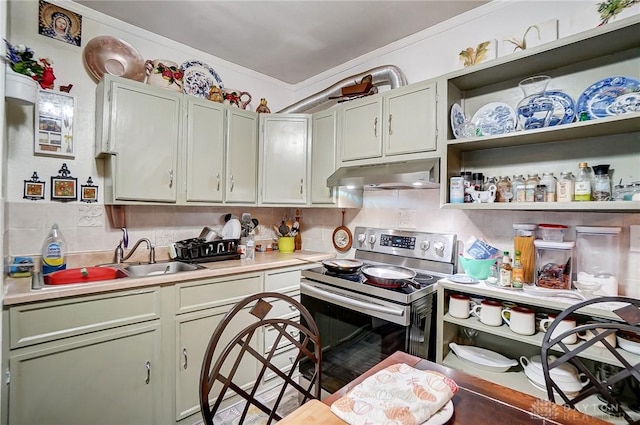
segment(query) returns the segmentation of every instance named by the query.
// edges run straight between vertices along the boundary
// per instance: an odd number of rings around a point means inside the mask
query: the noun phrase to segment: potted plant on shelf
[[[6,74],[5,97],[32,104],[36,103],[38,89],[38,85],[43,88],[48,89],[53,88],[53,84],[55,77],[50,59],[42,58],[36,61],[34,58],[34,52],[29,47],[22,45],[13,46],[5,39],[7,53],[5,59],[7,63]]]

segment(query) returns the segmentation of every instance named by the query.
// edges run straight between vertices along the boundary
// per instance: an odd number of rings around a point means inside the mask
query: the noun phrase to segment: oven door
[[[303,278],[301,282],[301,303],[309,310],[319,329],[323,349],[322,354],[322,388],[329,393],[333,393],[396,351],[407,351],[410,331],[409,320],[410,307],[384,301]],[[300,364],[300,371],[303,377],[309,377],[308,365]]]

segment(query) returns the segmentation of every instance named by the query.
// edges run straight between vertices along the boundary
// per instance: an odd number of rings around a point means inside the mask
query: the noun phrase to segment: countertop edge
[[[154,286],[167,286],[182,282],[269,270],[274,269],[299,266],[309,266],[327,259],[335,258],[335,254],[310,251],[297,251],[290,254],[285,254],[277,252],[263,253],[256,253],[254,260],[229,260],[207,263],[199,263],[204,269],[168,275],[163,275],[135,278],[128,278],[79,284],[48,286],[39,290],[31,290],[31,278],[19,278],[5,277],[4,282],[5,291],[3,302],[3,306],[9,306],[27,303],[54,300],[77,296],[98,294],[107,292],[137,289]]]

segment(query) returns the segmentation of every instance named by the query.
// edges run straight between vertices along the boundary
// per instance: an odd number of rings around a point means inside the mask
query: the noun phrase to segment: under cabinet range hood
[[[352,189],[358,188],[367,189],[405,189],[409,188],[432,189],[439,187],[439,158],[435,158],[357,166],[341,167],[327,179],[327,187],[344,187]]]

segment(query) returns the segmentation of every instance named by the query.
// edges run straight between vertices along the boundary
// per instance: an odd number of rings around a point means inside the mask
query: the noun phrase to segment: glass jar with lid
[[[473,200],[470,194],[465,190],[472,186],[472,172],[470,171],[464,171],[460,173],[463,179],[464,201],[464,203],[469,203],[473,202]]]
[[[525,202],[525,179],[521,173],[520,175],[514,176],[512,183],[512,191],[514,195],[513,202]]]
[[[574,191],[574,201],[591,201],[592,197],[592,177],[591,170],[587,162],[581,162],[579,165],[579,170],[575,180]]]
[[[535,202],[535,191],[538,184],[540,184],[540,179],[536,173],[528,176],[525,182],[525,202]]]
[[[500,176],[499,181],[498,179],[497,185],[496,202],[511,202],[513,197],[512,189],[512,185],[508,177],[509,176]]]
[[[607,164],[603,165],[598,165],[593,167],[594,174],[594,179],[593,194],[592,196],[594,201],[607,201],[611,200],[611,182],[609,177],[608,172],[610,165]]]
[[[552,172],[548,173],[544,173],[539,183],[546,186],[545,197],[545,202],[556,202],[556,192],[557,180]]]
[[[561,172],[560,178],[557,182],[556,191],[556,198],[557,202],[569,202],[573,201],[574,194],[574,190],[575,178],[571,172]]]
[[[534,202],[546,202],[546,200],[547,186],[543,184],[537,184],[534,193]]]

